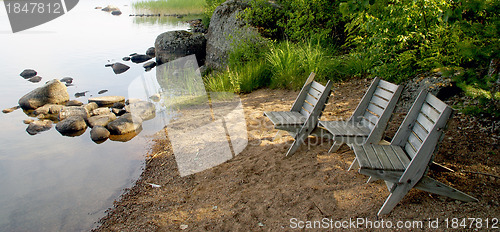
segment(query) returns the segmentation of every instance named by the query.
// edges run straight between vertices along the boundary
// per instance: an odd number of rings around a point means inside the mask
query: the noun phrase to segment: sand
[[[327,153],[332,141],[312,138],[290,158],[283,158],[293,139],[289,135],[273,140],[277,131],[263,115],[264,111],[289,110],[297,95],[296,91],[261,89],[249,94],[241,95],[249,137],[248,146],[236,157],[216,167],[184,177],[180,177],[170,143],[165,133],[160,133],[151,140],[151,150],[146,159],[146,167],[137,183],[121,197],[101,220],[97,231],[293,231],[298,227],[333,228],[343,226],[351,230],[368,227],[396,225],[415,227],[423,226],[420,230],[427,230],[432,226],[438,226],[438,231],[445,231],[456,225],[460,231],[480,227],[468,220],[465,226],[456,223],[468,218],[482,219],[481,230],[485,229],[487,219],[489,228],[495,225],[499,227],[500,210],[499,206],[500,172],[500,163],[498,142],[492,135],[498,136],[498,131],[484,130],[476,118],[459,114],[454,115],[434,161],[451,168],[456,172],[444,172],[430,171],[428,175],[477,198],[479,202],[466,203],[414,189],[410,191],[388,216],[376,217],[378,211],[389,194],[385,183],[380,180],[367,184],[367,177],[354,170],[347,171],[355,156],[345,144],[335,153]],[[335,92],[326,108],[323,119],[328,120],[347,119],[354,110],[371,80],[356,79],[334,85]],[[391,139],[405,114],[397,113],[391,121],[385,137]],[[149,184],[155,184],[162,187],[154,187]]]

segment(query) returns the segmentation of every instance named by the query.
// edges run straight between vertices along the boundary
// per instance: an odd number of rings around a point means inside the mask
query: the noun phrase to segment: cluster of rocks
[[[141,54],[133,53],[128,56],[122,58],[123,61],[131,61],[136,64],[143,63],[143,67],[145,71],[149,71],[156,66],[156,62],[154,61],[145,62],[155,57],[156,52],[154,47],[151,47],[147,49],[146,54]],[[131,67],[127,65],[119,62],[116,62],[112,64],[106,64],[105,67],[111,67],[114,73],[116,74],[120,74],[125,72]]]
[[[129,14],[130,17],[161,17],[162,15],[160,14]],[[188,15],[184,14],[162,14],[164,15],[162,16],[169,17],[175,17],[180,19],[185,17],[186,16]]]
[[[112,15],[116,15],[117,16],[122,14],[122,13],[118,7],[111,5],[109,5],[103,8],[101,7],[95,7],[95,9],[101,9],[103,11],[107,12],[111,12]]]
[[[20,76],[29,81],[33,83],[37,83],[41,81],[42,79],[42,77],[38,76],[36,71],[32,69],[26,69],[20,73]]]
[[[126,141],[130,140],[142,130],[142,122],[154,118],[156,110],[153,103],[137,99],[129,99],[126,101],[124,96],[105,96],[89,98],[87,105],[77,100],[70,100],[66,87],[61,81],[55,79],[48,82],[43,86],[36,89],[30,92],[19,99],[19,106],[3,110],[4,114],[22,107],[26,114],[35,118],[24,120],[24,124],[29,124],[26,131],[30,134],[34,135],[50,129],[55,122],[56,131],[65,136],[78,136],[84,133],[88,127],[92,128],[90,132],[91,138],[94,142],[99,143],[103,142],[109,138],[113,140]]]
[[[253,27],[242,17],[240,17],[241,13],[250,6],[246,0],[228,0],[216,8],[211,18],[209,28],[205,29],[200,19],[187,22],[191,24],[191,32],[185,31],[171,31],[160,34],[155,41],[156,57],[156,61],[158,65],[171,61],[178,58],[195,54],[202,71],[207,69],[216,70],[223,70],[226,66],[229,53],[233,47],[243,40],[255,39],[258,40],[262,38],[257,29]]]
[[[190,31],[193,33],[202,33],[204,34],[208,32],[208,30],[202,22],[202,19],[193,19],[195,20],[190,20],[186,22],[190,25]]]

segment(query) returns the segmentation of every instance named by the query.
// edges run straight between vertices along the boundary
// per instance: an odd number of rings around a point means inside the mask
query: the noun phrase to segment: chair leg
[[[390,194],[377,214],[379,216],[387,214],[391,212],[394,207],[398,204],[409,191],[411,188],[411,186],[407,184],[402,184],[404,185],[399,185],[395,187],[394,191]]]
[[[425,191],[443,196],[445,196],[458,200],[466,202],[478,201],[479,200],[475,198],[458,190],[440,182],[429,177],[425,176],[420,181],[415,187],[416,188]]]
[[[354,167],[355,169],[359,168],[359,164],[357,158],[355,158],[350,166],[347,171],[349,171],[353,169]]]
[[[302,142],[303,141],[295,140],[292,144],[285,156],[288,157],[292,156],[298,149],[300,145]]]
[[[343,142],[334,141],[334,144],[333,144],[328,152],[331,153],[336,152],[343,144]]]
[[[278,130],[278,131],[274,137],[272,141],[274,142],[278,137],[282,131],[280,130]]]

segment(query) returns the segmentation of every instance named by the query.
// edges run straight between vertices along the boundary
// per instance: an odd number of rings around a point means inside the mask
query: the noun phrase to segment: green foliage
[[[340,10],[350,22],[345,26],[348,33],[348,42],[345,46],[353,48],[357,52],[362,52],[372,57],[375,61],[369,71],[372,74],[386,77],[390,80],[398,82],[413,76],[417,73],[444,66],[477,67],[485,64],[494,57],[498,57],[500,44],[498,37],[500,25],[498,18],[499,1],[467,0],[462,1],[430,0],[383,0],[361,1],[352,0],[340,4]]]
[[[203,12],[203,8],[206,0],[141,0],[143,1],[133,2],[131,6],[135,9],[141,9],[156,13],[181,14],[199,14]]]
[[[283,18],[285,13],[281,7],[266,0],[251,0],[249,8],[245,9],[244,16],[245,18],[250,24],[258,29],[260,34],[267,38],[278,39],[283,37],[283,28],[278,26],[279,20]]]
[[[270,87],[275,88],[285,88],[297,90],[301,88],[309,73],[314,72],[320,77],[326,72],[329,59],[323,52],[319,44],[313,45],[312,42],[295,44],[287,41],[276,44],[272,47],[266,55],[265,57],[272,73]]]

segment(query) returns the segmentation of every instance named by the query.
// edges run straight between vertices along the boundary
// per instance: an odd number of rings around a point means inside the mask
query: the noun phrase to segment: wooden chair
[[[385,129],[401,93],[402,87],[380,79],[375,77],[370,86],[358,105],[350,119],[346,121],[319,121],[319,127],[328,131],[330,135],[321,137],[329,137],[335,141],[329,152],[336,152],[342,144],[375,144],[381,141]]]
[[[451,108],[434,96],[426,91],[422,91],[411,108],[397,132],[390,145],[374,145],[370,144],[360,145],[353,145],[352,148],[356,156],[356,161],[359,165],[359,172],[374,178],[385,180],[390,193],[377,215],[381,215],[389,213],[408,192],[408,191],[414,187],[418,189],[464,201],[477,201],[477,199],[462,192],[435,180],[425,175],[436,147],[442,135],[443,131],[452,112]]]
[[[270,112],[265,112],[264,115],[267,116],[274,125],[275,129],[287,131],[295,140],[286,154],[287,157],[293,155],[298,148],[318,125],[318,121],[324,108],[330,94],[332,86],[332,82],[330,81],[324,86],[315,81],[314,82],[315,73],[311,73],[295,101],[290,111]]]

